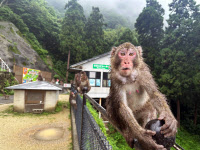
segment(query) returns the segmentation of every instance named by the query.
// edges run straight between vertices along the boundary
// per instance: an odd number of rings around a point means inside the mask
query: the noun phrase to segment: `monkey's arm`
[[[87,85],[88,89],[87,92],[89,92],[91,88],[88,78],[87,80]]]
[[[150,98],[150,101],[155,108],[158,112],[159,114],[159,118],[157,119],[164,120],[165,120],[165,124],[166,125],[162,126],[161,130],[163,130],[161,133],[165,134],[165,136],[172,136],[176,134],[177,130],[177,122],[174,116],[171,111],[169,106],[167,103],[166,97],[159,91],[157,85],[154,80],[148,69],[147,70],[141,71],[140,80],[139,78],[140,84],[144,89],[145,89],[148,94]]]
[[[148,150],[163,149],[163,147],[162,145],[158,145],[153,141],[152,136],[155,135],[155,132],[148,130],[146,130],[139,125],[133,114],[131,109],[122,101],[118,101],[117,98],[118,100],[120,96],[117,94],[114,95],[116,96],[111,96],[112,98],[113,99],[108,99],[108,101],[110,100],[110,104],[107,105],[107,112],[112,121],[111,123],[119,129],[125,138],[130,147],[134,148],[133,147],[133,140],[136,139],[138,140],[143,150]]]

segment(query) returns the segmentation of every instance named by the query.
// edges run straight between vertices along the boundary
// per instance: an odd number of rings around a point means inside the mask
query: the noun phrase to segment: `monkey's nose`
[[[124,61],[124,64],[130,64],[130,62],[128,61]]]

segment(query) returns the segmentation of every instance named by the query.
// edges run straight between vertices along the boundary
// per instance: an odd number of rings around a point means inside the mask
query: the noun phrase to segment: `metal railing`
[[[11,72],[11,70],[7,64],[1,59],[1,56],[0,58],[0,71],[6,71]]]
[[[76,93],[76,103],[77,107],[74,107],[72,108],[74,112],[75,116],[76,127],[78,136],[78,140],[79,146],[81,150],[112,150],[112,147],[107,140],[105,136],[91,114],[86,105],[86,97],[84,93],[83,95],[83,99],[81,98],[79,94],[77,94],[75,90],[72,87],[71,91],[75,93]]]

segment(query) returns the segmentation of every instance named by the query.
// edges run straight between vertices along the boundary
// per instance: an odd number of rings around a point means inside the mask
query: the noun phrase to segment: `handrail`
[[[11,72],[11,70],[7,64],[3,61],[3,58],[2,60],[0,56],[0,62],[1,66],[0,71],[3,70],[9,70],[7,71]]]

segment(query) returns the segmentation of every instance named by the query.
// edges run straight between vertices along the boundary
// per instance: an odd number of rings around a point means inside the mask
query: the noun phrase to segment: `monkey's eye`
[[[123,52],[121,52],[121,56],[125,56],[125,53]]]
[[[129,53],[129,56],[133,56],[134,54],[133,53]]]

